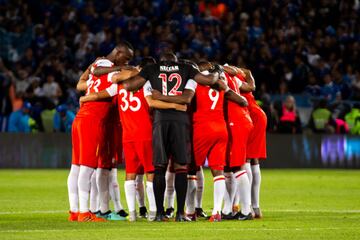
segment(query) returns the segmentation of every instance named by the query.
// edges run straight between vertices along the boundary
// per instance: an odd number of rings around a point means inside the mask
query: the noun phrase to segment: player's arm
[[[93,71],[93,75],[98,77],[112,72],[121,71],[121,70],[120,66],[114,66],[112,67],[96,67]]]
[[[240,70],[234,66],[226,65],[224,65],[222,66],[225,72],[232,76],[234,76],[238,74],[243,74],[244,78],[245,76],[242,71],[238,71]]]
[[[94,93],[91,93],[85,96],[81,96],[79,100],[80,104],[80,105],[86,102],[97,101],[104,99],[110,98],[111,96],[108,92],[107,90],[102,90],[102,91]]]
[[[247,102],[246,98],[245,98],[242,96],[233,91],[234,90],[228,89],[230,90],[226,91],[225,95],[224,95],[226,99],[227,99],[234,102],[243,107],[244,107],[248,106],[248,102]]]
[[[246,82],[243,82],[242,86],[241,86],[240,90],[244,92],[251,92],[255,91],[256,88],[255,81],[250,70],[242,68],[240,69],[245,75]]]
[[[187,89],[185,89],[182,94],[183,95],[173,96],[168,96],[162,95],[159,91],[155,90],[152,91],[152,95],[155,100],[158,100],[172,103],[183,104],[189,104],[194,96],[195,92],[191,90]]]
[[[80,77],[80,78],[77,84],[76,89],[79,91],[86,91],[87,87],[87,81],[89,77],[90,71],[90,67],[86,69]]]
[[[145,98],[149,106],[149,107],[159,109],[172,109],[180,111],[184,111],[184,113],[187,109],[187,105],[186,104],[182,104],[172,103],[162,101],[153,99],[154,98],[150,95],[151,96],[146,96]]]
[[[139,75],[135,75],[137,76],[131,77],[131,78],[121,82],[121,83],[126,90],[129,91],[136,91],[140,89],[145,84],[146,80],[146,79]]]
[[[112,80],[113,83],[118,83],[122,81],[124,81],[131,78],[135,76],[139,73],[139,70],[135,68],[127,70],[122,70],[118,73],[113,75]]]

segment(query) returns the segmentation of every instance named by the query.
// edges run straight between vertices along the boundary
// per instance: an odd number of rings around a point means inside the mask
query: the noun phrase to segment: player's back
[[[159,62],[159,63],[146,66],[140,73],[146,80],[149,80],[153,89],[158,91],[167,96],[174,96],[181,95],[186,88],[188,81],[193,78],[199,71],[191,65],[187,64],[169,61],[164,62]],[[154,122],[161,121],[178,121],[189,122],[188,116],[189,115],[185,112],[169,109],[155,109],[154,114]]]
[[[152,132],[152,124],[150,115],[149,111],[149,107],[144,96],[144,92],[143,88],[135,92],[131,92],[126,90],[120,84],[118,87],[118,105],[120,118],[123,130],[123,142],[128,142],[144,140],[151,140]]]

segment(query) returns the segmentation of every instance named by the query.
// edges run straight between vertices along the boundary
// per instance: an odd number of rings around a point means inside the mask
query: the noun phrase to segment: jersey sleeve
[[[152,87],[150,81],[146,81],[146,82],[143,87],[144,97],[151,96],[152,94]]]
[[[113,83],[112,85],[107,88],[106,89],[106,90],[111,97],[115,96],[116,94],[117,96],[118,88],[118,84]]]
[[[93,72],[96,67],[112,67],[114,65],[110,60],[106,59],[101,59],[97,60],[91,68],[91,72]]]
[[[108,82],[112,82],[112,77],[116,74],[121,72],[117,71],[116,72],[112,72],[108,74],[107,79]]]
[[[197,81],[196,83],[193,79],[189,79],[186,84],[185,87],[185,89],[192,90],[194,92],[196,91],[197,85]]]

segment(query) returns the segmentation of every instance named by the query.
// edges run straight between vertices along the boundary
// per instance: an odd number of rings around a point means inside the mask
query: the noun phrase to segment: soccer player
[[[111,102],[106,101],[83,104],[77,114],[72,127],[72,134],[73,154],[72,165],[68,179],[68,183],[70,206],[70,215],[69,219],[75,221],[77,216],[77,221],[105,221],[89,211],[88,200],[89,202],[90,180],[95,168],[99,166],[99,146],[101,142],[105,125],[104,120],[109,113],[111,106]],[[98,78],[92,77],[88,80],[81,79],[76,88],[82,90],[86,89],[87,94],[107,89],[115,88],[112,81],[120,77],[115,75],[106,75]],[[108,66],[112,61],[118,64],[126,58],[129,50],[126,45],[123,44],[116,47],[107,57],[107,59],[100,59],[94,63],[99,66]],[[98,187],[100,193],[107,192],[109,187],[104,185]],[[100,210],[106,209],[106,204],[100,205]],[[89,74],[90,68],[84,74]],[[76,181],[78,186],[76,190]],[[77,210],[77,204],[80,204]],[[76,193],[78,189],[78,196]]]
[[[228,139],[228,134],[225,120],[223,107],[225,98],[235,102],[241,106],[247,106],[246,99],[237,94],[228,87],[225,82],[217,81],[218,85],[208,86],[199,84],[195,95],[193,112],[192,116],[193,124],[193,151],[197,169],[204,165],[206,158],[212,172],[214,184],[214,207],[209,221],[213,222],[217,221],[221,221],[221,211],[222,203],[225,191],[225,184],[224,169]],[[196,171],[189,171],[188,192],[192,189],[196,194]],[[195,196],[188,195],[187,212],[194,219],[195,213],[194,202]],[[199,67],[203,74],[208,74],[212,66],[209,62],[200,62]]]
[[[190,150],[189,117],[186,112],[175,110],[166,110],[154,108],[153,139],[153,151],[154,149],[153,161],[155,169],[154,186],[157,211],[156,221],[166,221],[164,209],[165,177],[169,156],[174,157],[175,181],[175,187],[177,199],[177,208],[176,221],[192,221],[184,215],[184,209],[187,186],[187,170],[186,166],[190,161]],[[158,64],[149,65],[142,69],[139,75],[124,83],[124,87],[129,90],[135,89],[145,84],[148,80],[153,88],[152,95],[154,99],[181,104],[186,104],[190,103],[195,91],[196,85],[195,81],[207,84],[214,84],[219,78],[219,67],[217,67],[218,72],[213,74],[205,75],[201,74],[197,69],[188,64],[178,63],[177,58],[173,53],[163,53]]]
[[[226,118],[228,127],[229,139],[227,158],[227,171],[231,171],[233,173],[232,178],[233,176],[232,184],[236,184],[236,188],[233,188],[232,194],[227,193],[223,210],[223,218],[225,219],[252,220],[251,206],[250,184],[246,171],[242,169],[246,162],[246,153],[248,137],[253,127],[247,108],[244,106],[240,106],[230,101],[226,101]],[[233,77],[226,73],[225,73],[228,83],[229,88],[238,94],[240,94],[240,88],[243,82],[235,76]],[[240,191],[241,211],[232,216],[233,197],[236,191]]]
[[[97,101],[118,95],[118,102],[120,117],[122,123],[123,133],[123,148],[125,157],[126,173],[125,190],[129,213],[129,221],[136,221],[136,213],[135,209],[136,197],[136,185],[135,181],[137,172],[140,166],[143,166],[147,178],[146,189],[149,202],[149,221],[155,220],[156,206],[154,197],[153,184],[152,185],[154,168],[152,164],[152,122],[148,107],[156,107],[162,109],[175,109],[185,111],[186,107],[179,104],[169,103],[153,100],[151,96],[151,86],[145,84],[143,88],[135,92],[127,91],[120,83],[115,91],[104,91],[85,96],[81,98],[81,102]]]

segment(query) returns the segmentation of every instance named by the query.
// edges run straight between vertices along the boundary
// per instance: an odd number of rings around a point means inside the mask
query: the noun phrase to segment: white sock
[[[188,184],[186,196],[186,213],[189,214],[194,214],[195,212],[195,202],[197,186],[197,179],[195,175],[189,175],[188,178],[187,184]]]
[[[96,170],[95,170],[92,175],[91,178],[91,182],[90,199],[90,211],[93,212],[93,213],[98,211],[99,209],[99,197],[97,185],[96,176]]]
[[[233,172],[231,175],[231,194],[230,196],[232,205],[236,205],[239,204],[240,200],[237,197],[238,190],[237,181],[235,177],[235,175]]]
[[[250,204],[251,206],[251,196],[249,180],[247,174],[245,170],[240,170],[234,174],[237,181],[237,185],[239,192],[240,190],[240,195],[241,211],[244,215],[248,215],[251,211]]]
[[[98,168],[96,171],[96,178],[98,190],[99,197],[100,209],[99,209],[101,213],[105,213],[109,211],[109,202],[110,198],[109,193],[109,175],[110,171],[108,169],[104,169]]]
[[[251,164],[249,163],[245,163],[242,168],[242,170],[246,170],[248,178],[249,178],[249,182],[251,186],[252,184],[253,177],[252,173]]]
[[[157,209],[156,206],[155,198],[153,188],[153,182],[151,182],[147,181],[146,183],[146,187],[147,197],[149,204],[149,211],[154,212],[156,212]]]
[[[129,212],[134,212],[136,209],[136,191],[136,187],[135,180],[128,180],[124,183],[126,199]]]
[[[109,175],[109,192],[114,205],[114,209],[116,213],[123,209],[123,207],[120,200],[120,192],[117,175],[117,168],[112,168]]]
[[[224,172],[225,180],[225,187],[226,187],[224,195],[224,204],[223,208],[222,213],[227,214],[231,213],[232,211],[232,209],[233,203],[231,199],[232,183],[232,173],[230,173],[226,172],[225,174]]]
[[[175,173],[174,173],[167,171],[165,176],[166,180],[166,185],[165,198],[167,201],[167,208],[174,208],[175,194],[175,187],[174,189],[175,181]]]
[[[71,212],[78,212],[79,210],[79,204],[78,185],[78,179],[80,167],[77,165],[72,164],[71,167],[68,177],[67,182],[68,189],[68,193],[70,209]]]
[[[136,197],[139,207],[144,207],[145,205],[145,193],[143,177],[145,175],[137,175],[135,180],[136,188]]]
[[[213,178],[214,184],[214,207],[212,213],[212,215],[214,215],[218,213],[221,213],[222,204],[224,197],[225,192],[226,190],[225,179],[224,175],[221,175]]]
[[[260,166],[259,164],[255,165],[252,165],[251,167],[253,178],[251,189],[251,193],[252,205],[253,208],[259,208],[260,194],[261,177]]]
[[[202,167],[199,172],[198,170],[196,175],[197,179],[197,183],[196,198],[196,208],[202,208],[202,201],[204,189],[204,175]]]
[[[79,209],[81,213],[84,213],[89,211],[89,199],[91,184],[91,177],[94,171],[94,169],[89,167],[84,166],[80,166],[78,181],[79,201]]]

